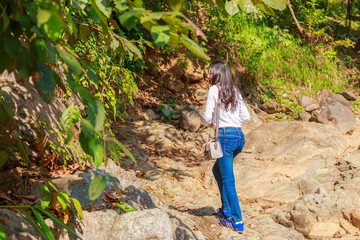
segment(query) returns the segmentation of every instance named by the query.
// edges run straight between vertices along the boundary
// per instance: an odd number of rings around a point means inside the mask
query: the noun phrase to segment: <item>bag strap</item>
[[[215,136],[214,135],[215,140],[218,140],[218,135],[219,123],[219,119],[220,109],[221,101],[220,88],[217,84],[216,86],[218,87],[218,99],[215,111],[216,121]],[[209,135],[208,142],[210,141],[211,137],[211,127],[209,130]]]
[[[221,100],[220,87],[217,85],[216,85],[218,89],[218,99],[216,109],[216,121],[215,136],[215,140],[218,140],[218,136],[219,124],[219,120],[220,110]]]

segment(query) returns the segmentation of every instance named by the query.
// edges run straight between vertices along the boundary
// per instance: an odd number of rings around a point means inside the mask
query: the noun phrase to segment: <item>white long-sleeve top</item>
[[[224,107],[221,103],[219,118],[219,128],[230,127],[241,127],[245,124],[250,121],[250,114],[240,93],[238,91],[238,101],[237,108],[233,111],[230,110],[230,106],[227,111]],[[215,84],[209,88],[206,105],[203,117],[210,125],[212,123],[216,128],[216,111],[215,111],[218,99],[218,88]]]

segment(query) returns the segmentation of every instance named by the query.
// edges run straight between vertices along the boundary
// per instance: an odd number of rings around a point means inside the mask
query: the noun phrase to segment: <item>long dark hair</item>
[[[218,60],[219,61],[212,62],[209,67],[209,74],[213,75],[211,76],[212,85],[216,85],[220,86],[221,90],[221,101],[224,106],[225,109],[229,109],[229,105],[230,107],[230,111],[234,111],[236,108],[238,104],[239,99],[238,98],[238,93],[240,92],[236,86],[235,86],[232,74],[230,68],[225,62]]]

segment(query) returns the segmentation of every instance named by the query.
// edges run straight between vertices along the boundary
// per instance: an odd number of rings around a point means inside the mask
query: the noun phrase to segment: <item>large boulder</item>
[[[321,108],[320,112],[316,111],[312,112],[312,120],[316,122],[322,123],[328,125],[334,125],[339,129],[341,133],[346,133],[354,129],[356,123],[356,119],[351,109],[338,101],[334,100],[330,98],[324,98],[321,103]]]
[[[335,127],[315,123],[299,122],[293,121],[291,122],[272,122],[261,125],[246,136],[246,143],[244,149],[245,152],[250,152],[259,157],[274,158],[286,158],[288,162],[292,159],[300,160],[308,158],[316,155],[337,156],[345,150],[346,146],[346,140]]]
[[[6,239],[11,240],[23,239],[30,240],[35,240],[40,239],[40,236],[32,226],[25,218],[14,212],[6,209],[0,209],[0,221],[6,236]]]

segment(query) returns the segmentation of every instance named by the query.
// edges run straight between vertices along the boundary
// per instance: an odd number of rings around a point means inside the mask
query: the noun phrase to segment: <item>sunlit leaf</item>
[[[72,0],[72,4],[75,8],[79,9],[84,10],[87,4],[88,0]]]
[[[106,187],[106,177],[104,176],[100,177],[95,177],[91,182],[89,188],[89,199],[93,201],[94,200],[96,199],[102,194]]]
[[[256,11],[256,7],[254,5],[251,1],[252,0],[238,0],[238,4],[241,10],[248,13],[254,12]]]
[[[40,202],[42,207],[48,207],[50,204],[52,196],[51,192],[48,185],[47,184],[43,184],[42,186],[41,184],[40,193]]]
[[[94,137],[94,138],[90,140],[89,145],[89,147],[91,155],[93,158],[96,169],[97,168],[100,166],[104,159],[104,145],[96,138],[98,137]]]
[[[93,127],[88,120],[81,118],[81,131],[84,133],[86,137],[91,138],[95,137],[95,132]]]
[[[104,0],[95,0],[96,3],[101,12],[108,18],[109,18],[112,12],[112,10],[108,2],[110,1]]]
[[[121,12],[122,12],[128,9],[130,7],[126,4],[126,0],[115,0],[115,8]]]
[[[1,222],[0,225],[0,239],[2,240],[6,240],[6,235],[3,228]]]
[[[51,16],[51,15],[50,11],[42,9],[41,8],[38,12],[37,17],[37,21],[39,26],[49,21]]]
[[[170,38],[168,42],[168,45],[173,48],[176,48],[178,45],[180,40],[179,39],[179,35],[174,30],[170,29]]]
[[[49,180],[48,182],[47,180],[47,183],[51,188],[57,192],[58,192],[58,191],[55,185]]]
[[[239,12],[239,7],[238,9],[237,2],[234,0],[230,0],[225,3],[225,9],[227,13],[231,16],[232,16]]]
[[[51,15],[51,16],[48,21],[41,25],[49,38],[54,42],[56,42],[59,38],[61,34],[63,27],[61,23],[55,16]]]
[[[134,54],[138,57],[137,58],[141,59],[142,57],[142,55],[139,49],[132,43],[125,38],[122,38],[121,41],[122,41],[124,50],[132,54]]]
[[[64,128],[66,128],[70,126],[68,125],[74,122],[77,122],[79,119],[80,112],[79,107],[73,103],[63,111],[61,119],[61,122]]]
[[[210,59],[203,50],[200,46],[199,46],[192,40],[183,34],[180,37],[181,42],[183,43],[186,48],[187,48],[197,56],[207,61],[210,61]]]
[[[259,2],[254,5],[257,7],[266,14],[268,15],[275,16],[275,14],[274,10],[269,7],[262,2]]]
[[[71,198],[71,199],[76,210],[79,216],[80,220],[84,219],[83,218],[83,213],[82,208],[80,203],[77,199],[73,198]]]
[[[284,0],[262,0],[264,4],[270,7],[270,8],[282,11],[283,10],[286,8],[286,4]]]
[[[38,224],[29,213],[26,212],[23,208],[19,207],[17,209],[23,214],[28,222],[42,237],[43,238],[47,240],[47,236],[43,231]]]
[[[179,12],[180,11],[184,4],[184,0],[172,0],[168,1],[170,2],[171,9],[175,12]]]
[[[69,199],[69,195],[67,193],[63,192],[58,192],[57,197],[57,199],[61,206],[63,212],[67,207]]]
[[[165,25],[156,25],[151,28],[151,35],[153,39],[155,44],[159,46],[164,46],[169,41],[170,37],[170,31],[169,26]]]

